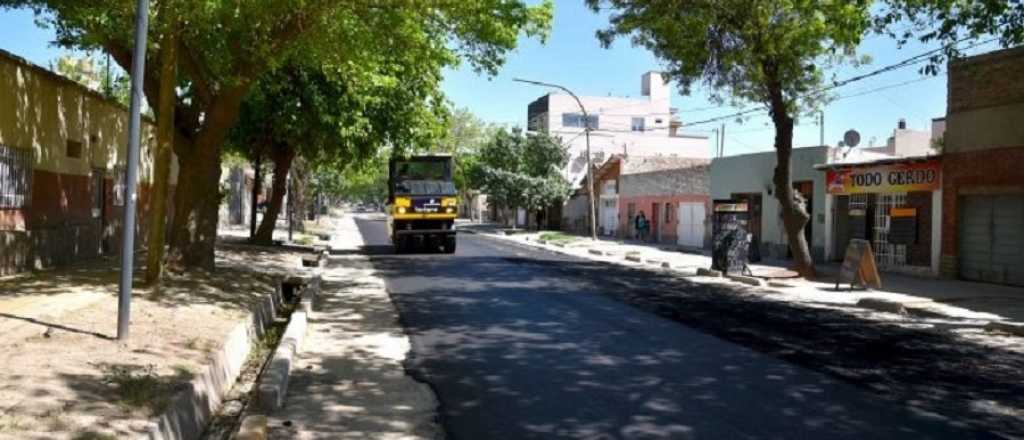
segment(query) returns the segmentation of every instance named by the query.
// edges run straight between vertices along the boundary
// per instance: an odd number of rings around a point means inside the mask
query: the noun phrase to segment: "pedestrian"
[[[636,238],[641,241],[646,241],[647,230],[649,225],[647,220],[643,211],[640,211],[635,220],[635,224],[634,224],[637,236]]]

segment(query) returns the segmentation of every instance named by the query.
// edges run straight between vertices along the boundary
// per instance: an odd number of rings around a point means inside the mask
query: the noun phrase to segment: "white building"
[[[602,163],[614,154],[629,156],[672,156],[711,159],[711,152],[707,136],[696,136],[681,134],[680,129],[682,124],[675,116],[676,111],[670,104],[671,86],[665,82],[661,74],[656,72],[648,72],[642,76],[641,98],[581,96],[581,100],[587,112],[591,129],[590,139],[592,162],[596,164]],[[570,162],[566,170],[566,176],[574,185],[579,183],[586,172],[584,122],[579,106],[572,96],[562,93],[548,93],[528,105],[528,131],[545,131],[569,144]]]
[[[863,148],[863,150],[883,154],[894,157],[917,157],[939,154],[934,147],[936,137],[940,138],[945,130],[944,119],[939,123],[933,121],[931,131],[917,130],[907,128],[906,119],[900,119],[892,135],[888,138],[885,146]]]

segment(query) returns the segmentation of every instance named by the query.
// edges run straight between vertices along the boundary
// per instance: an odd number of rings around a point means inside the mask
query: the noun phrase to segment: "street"
[[[439,398],[441,423],[450,439],[589,438],[704,438],[713,439],[830,438],[998,438],[941,416],[914,410],[828,376],[712,336],[611,298],[629,287],[628,283],[607,282],[623,269],[609,265],[596,268],[592,264],[475,235],[460,234],[457,254],[392,255],[383,220],[364,217],[357,223],[413,344],[407,369],[416,378],[430,385]]]

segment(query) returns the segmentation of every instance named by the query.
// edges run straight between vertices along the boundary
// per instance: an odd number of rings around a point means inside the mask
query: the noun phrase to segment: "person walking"
[[[635,222],[634,226],[636,231],[637,236],[636,238],[641,241],[646,241],[647,231],[649,224],[648,220],[647,220],[643,211],[641,210],[635,218],[634,222]]]

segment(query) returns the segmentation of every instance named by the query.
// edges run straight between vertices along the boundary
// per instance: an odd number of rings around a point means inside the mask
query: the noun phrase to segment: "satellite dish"
[[[856,130],[852,130],[852,129],[845,132],[843,140],[845,145],[851,148],[855,147],[859,144],[860,140],[860,135]]]

